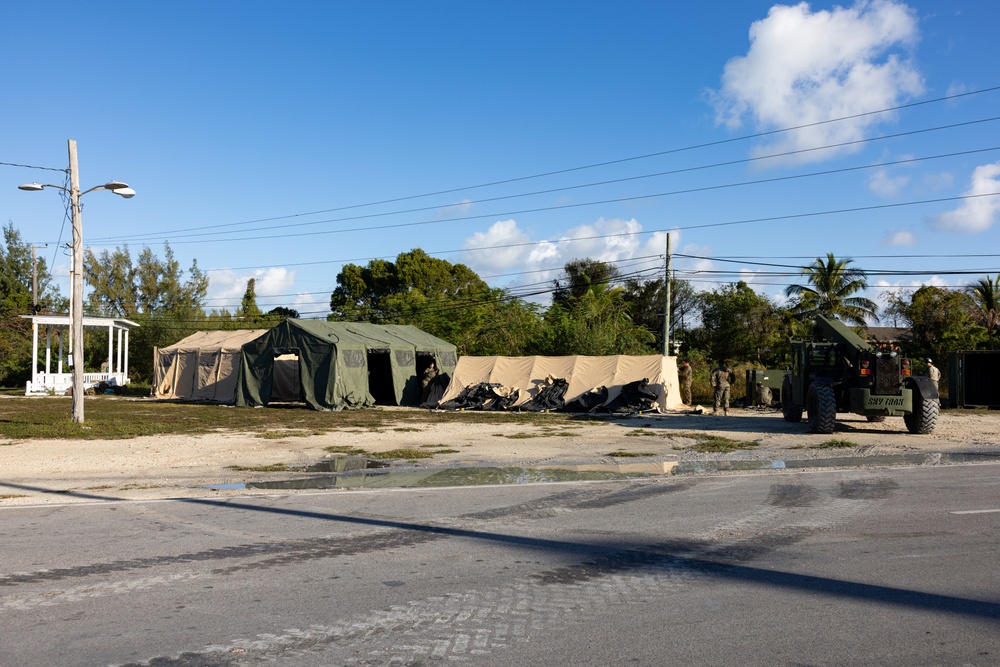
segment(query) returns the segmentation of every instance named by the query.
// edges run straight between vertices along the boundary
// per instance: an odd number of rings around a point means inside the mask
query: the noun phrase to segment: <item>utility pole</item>
[[[670,271],[671,249],[671,236],[669,230],[666,235],[666,248],[665,263],[664,286],[664,310],[663,341],[662,356],[669,356],[669,342],[670,302]]]
[[[71,203],[72,231],[72,254],[70,311],[72,382],[72,414],[74,422],[80,424],[84,422],[83,386],[84,382],[83,313],[82,297],[83,291],[83,246],[80,196],[96,190],[108,190],[126,199],[134,197],[136,192],[125,183],[113,180],[81,192],[79,184],[77,145],[75,140],[69,139],[68,146],[70,188],[61,185],[32,183],[19,185],[18,188],[25,191],[40,191],[46,188],[55,188],[69,195]]]
[[[83,308],[82,298],[83,292],[83,240],[77,148],[76,141],[69,139],[68,144],[72,230],[72,252],[71,345],[73,350],[72,369],[72,418],[75,423],[80,424],[84,423],[84,377]]]

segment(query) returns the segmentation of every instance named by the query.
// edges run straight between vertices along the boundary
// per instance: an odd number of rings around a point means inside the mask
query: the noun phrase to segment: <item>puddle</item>
[[[338,474],[321,474],[295,479],[210,485],[197,487],[218,490],[274,490],[420,488],[442,487],[636,479],[683,474],[821,468],[931,465],[1000,462],[1000,453],[924,453],[792,460],[771,459],[730,461],[726,460],[621,464],[569,464],[531,468],[517,467],[472,467],[441,469],[389,469],[388,463],[357,457],[337,457],[309,467],[304,472],[320,473],[333,472]]]
[[[361,469],[337,475],[321,475],[298,479],[211,485],[199,487],[220,490],[258,489],[263,490],[287,490],[351,488],[424,488],[457,486],[502,485],[551,482],[633,479],[648,477],[656,473],[633,471],[619,471],[577,470],[554,468],[501,468],[480,467],[428,470],[414,470],[398,471]]]
[[[373,460],[360,456],[338,456],[320,462],[305,468],[305,472],[329,472],[340,473],[360,470],[386,468],[390,465],[388,462]]]
[[[797,469],[843,467],[911,466],[916,465],[942,465],[971,463],[1000,462],[1000,454],[994,453],[973,454],[969,453],[925,453],[921,454],[908,454],[822,458],[818,459],[784,460],[774,459],[747,461],[692,461],[679,463],[674,470],[674,474],[690,474],[735,471],[753,471],[783,469]]]

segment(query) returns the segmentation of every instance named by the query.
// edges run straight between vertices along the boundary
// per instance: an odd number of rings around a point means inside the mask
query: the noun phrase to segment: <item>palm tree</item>
[[[854,261],[850,259],[837,260],[832,253],[827,253],[825,261],[819,257],[808,267],[802,268],[802,274],[807,277],[808,286],[800,285],[789,285],[785,291],[786,296],[795,300],[792,305],[792,312],[799,317],[806,318],[819,314],[836,317],[846,322],[864,327],[868,318],[874,319],[877,314],[877,304],[867,298],[852,296],[867,289],[868,285],[865,272],[860,269],[847,266]]]
[[[1000,275],[994,280],[988,276],[967,287],[967,293],[975,304],[976,308],[973,314],[978,323],[985,327],[990,336],[996,335],[1000,329]]]

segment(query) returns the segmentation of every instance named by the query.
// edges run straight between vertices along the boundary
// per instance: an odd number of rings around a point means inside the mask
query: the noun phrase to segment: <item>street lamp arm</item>
[[[127,199],[135,196],[135,190],[131,188],[125,183],[118,181],[111,181],[105,184],[93,187],[78,194],[81,196],[99,190],[106,190],[123,197]],[[25,191],[40,191],[45,188],[54,188],[72,194],[72,191],[68,188],[53,184],[47,184],[31,183],[19,185],[18,188]]]
[[[47,184],[31,183],[29,184],[23,184],[18,186],[18,189],[26,191],[40,191],[44,188],[55,188],[69,193],[69,189],[55,184]]]

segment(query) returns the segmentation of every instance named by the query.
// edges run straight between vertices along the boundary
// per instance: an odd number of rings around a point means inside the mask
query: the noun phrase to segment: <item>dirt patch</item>
[[[290,478],[298,470],[346,451],[376,453],[416,451],[433,452],[430,458],[392,460],[391,465],[410,468],[487,467],[528,467],[558,464],[616,464],[614,452],[636,453],[634,460],[667,461],[799,459],[932,452],[1000,453],[1000,414],[983,411],[944,411],[933,435],[911,435],[900,418],[872,424],[861,417],[841,415],[834,435],[809,434],[806,423],[789,424],[778,413],[733,409],[728,417],[674,413],[620,419],[525,423],[515,418],[463,423],[447,420],[421,423],[419,428],[359,429],[332,431],[317,435],[303,431],[269,432],[265,439],[254,433],[225,432],[195,435],[144,436],[128,440],[31,440],[0,444],[0,505],[72,502],[106,498],[145,499],[224,495],[228,492],[198,487]],[[746,448],[735,448],[720,452],[698,452],[695,446],[704,433],[746,443]],[[830,450],[829,441],[837,440],[837,449]]]

